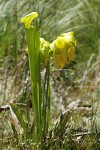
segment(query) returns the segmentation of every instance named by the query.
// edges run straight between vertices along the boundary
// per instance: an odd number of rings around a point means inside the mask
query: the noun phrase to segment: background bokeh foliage
[[[99,15],[100,11],[99,7],[100,3],[99,0],[81,0],[83,1],[77,0],[71,0],[73,1],[66,0],[60,1],[62,0],[48,0],[50,1],[44,0],[11,0],[7,1],[5,0],[0,2],[0,20],[1,24],[0,31],[0,40],[1,38],[0,46],[1,56],[9,55],[13,57],[13,61],[17,59],[19,53],[25,44],[23,38],[25,38],[24,36],[24,32],[21,25],[20,20],[21,17],[33,11],[37,11],[39,14],[39,19],[41,36],[45,38],[47,40],[51,42],[59,35],[64,32],[73,31],[75,32],[77,39],[78,43],[77,50],[79,61],[82,62],[89,58],[91,54],[92,53],[97,54],[98,50],[98,42],[100,31],[100,24]]]

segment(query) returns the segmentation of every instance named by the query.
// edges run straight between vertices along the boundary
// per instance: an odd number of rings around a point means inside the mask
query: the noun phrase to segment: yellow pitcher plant
[[[30,72],[32,87],[32,106],[34,113],[34,122],[35,122],[33,134],[33,140],[38,144],[39,144],[43,141],[42,140],[48,132],[50,116],[50,88],[49,81],[50,69],[49,71],[50,66],[49,61],[52,60],[53,60],[54,64],[54,67],[57,68],[61,67],[62,68],[66,65],[64,64],[68,64],[72,61],[74,61],[76,56],[75,53],[76,40],[73,32],[64,33],[61,35],[57,37],[58,38],[51,43],[50,43],[43,38],[40,38],[38,26],[38,22],[36,21],[34,26],[31,25],[32,21],[39,16],[37,12],[32,12],[21,19],[21,21],[24,25],[25,31],[26,32],[27,44],[28,48],[27,49],[29,60],[29,64]],[[46,69],[44,86],[44,90],[42,89],[41,84],[41,73],[40,69],[41,61],[42,63]],[[50,59],[51,56],[54,59]]]

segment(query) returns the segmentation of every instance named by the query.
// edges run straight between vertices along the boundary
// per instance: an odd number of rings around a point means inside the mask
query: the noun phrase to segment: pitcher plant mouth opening
[[[24,24],[25,28],[30,28],[31,27],[31,23],[34,19],[38,17],[38,13],[37,12],[33,12],[27,15],[21,19],[21,22]]]
[[[49,80],[50,74],[50,61],[53,61],[54,67],[57,68],[62,68],[66,65],[64,64],[68,64],[72,61],[75,61],[76,56],[75,53],[76,39],[73,32],[64,33],[59,36],[51,43],[50,43],[43,38],[39,35],[38,23],[37,20],[35,26],[31,26],[32,21],[39,16],[37,12],[32,12],[21,19],[21,21],[24,25],[25,30],[26,34],[27,42],[27,46],[26,50],[28,54],[29,62],[30,75],[31,79],[32,91],[32,99],[31,97],[33,111],[34,113],[34,126],[33,133],[32,131],[34,141],[39,144],[40,143],[41,143],[43,138],[47,135],[49,126],[50,118],[50,105],[51,107],[50,100],[50,78]],[[42,86],[41,83],[41,72],[40,67],[41,69],[41,63],[43,64],[46,69],[44,80],[44,84]]]

